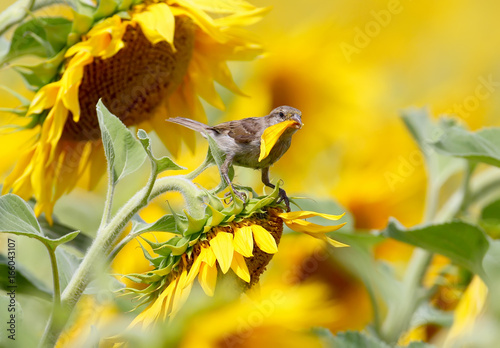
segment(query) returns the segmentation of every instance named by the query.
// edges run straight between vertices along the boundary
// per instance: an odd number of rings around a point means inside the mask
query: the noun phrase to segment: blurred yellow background
[[[361,1],[258,1],[252,2],[258,6],[272,6],[271,12],[251,28],[264,44],[267,53],[258,61],[233,64],[232,70],[238,83],[248,97],[236,97],[222,91],[228,110],[221,112],[207,106],[210,122],[264,115],[276,106],[286,104],[302,109],[305,126],[295,137],[291,149],[270,172],[274,180],[282,178],[289,193],[333,197],[354,214],[357,228],[379,228],[384,226],[389,216],[394,216],[408,226],[421,221],[425,180],[424,168],[415,146],[398,117],[399,110],[411,106],[428,106],[434,114],[449,113],[460,117],[473,128],[499,123],[495,118],[500,106],[499,80],[500,35],[495,35],[500,29],[496,14],[500,4],[493,1]],[[9,142],[9,149],[3,156],[0,171],[5,174],[12,165],[22,139],[16,135]],[[237,170],[237,181],[246,185],[259,185],[259,175],[248,170]],[[206,144],[200,140],[201,149],[195,158],[186,150],[178,161],[184,165],[195,166],[205,152]],[[23,84],[18,76],[4,67],[0,72],[0,81],[15,81],[14,87]],[[2,106],[13,106],[17,102],[2,90]],[[2,112],[1,124],[11,122],[14,118]],[[11,0],[2,2],[0,11],[8,6]],[[211,180],[218,180],[217,175],[211,174]]]
[[[335,199],[353,214],[356,227],[360,229],[383,228],[391,215],[409,227],[421,222],[425,195],[425,169],[421,156],[399,117],[400,110],[412,106],[428,106],[435,116],[445,113],[457,116],[474,129],[500,123],[497,115],[500,111],[500,3],[496,1],[446,0],[440,1],[382,0],[353,0],[267,1],[258,0],[251,2],[257,6],[272,6],[270,13],[250,29],[264,44],[266,52],[258,61],[232,64],[231,68],[238,84],[248,97],[235,96],[219,88],[227,107],[223,112],[206,105],[210,123],[266,114],[277,105],[288,105],[301,109],[304,126],[295,136],[290,150],[271,170],[272,180],[283,179],[289,195]],[[339,271],[327,267],[314,275],[335,283],[338,290],[337,300],[346,302],[345,308],[355,312],[358,319],[342,325],[332,321],[331,329],[360,329],[370,320],[371,314],[366,294],[360,283]],[[71,207],[82,222],[99,221],[104,192],[86,193],[76,190],[56,204],[55,214],[62,217]],[[2,181],[35,131],[23,131],[23,136],[16,134],[2,136],[4,145],[1,151],[0,172]],[[376,256],[396,263],[406,261],[411,248],[389,241],[377,247]],[[284,238],[284,255],[278,254],[274,267],[278,270],[307,259],[307,250],[295,255],[293,246],[298,241]],[[199,148],[194,155],[184,148],[176,162],[193,170],[202,159],[208,146],[199,136]],[[29,98],[33,93],[23,88],[21,78],[13,71],[3,66],[0,70],[0,84],[7,84]],[[236,182],[248,186],[261,187],[260,174],[248,169],[237,169]],[[0,89],[1,107],[14,107],[17,101],[6,92]],[[199,180],[214,186],[219,176],[212,170]],[[10,124],[16,117],[0,112],[0,125]],[[0,5],[1,12],[14,1],[4,0]],[[148,213],[157,218],[165,212],[160,210]],[[65,203],[74,201],[80,204],[71,206]]]

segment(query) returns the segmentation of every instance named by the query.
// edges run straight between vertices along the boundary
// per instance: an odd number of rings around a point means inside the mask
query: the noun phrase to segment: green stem
[[[402,297],[398,307],[390,311],[382,329],[382,335],[385,340],[390,343],[396,343],[401,334],[406,330],[410,324],[411,318],[421,302],[426,296],[422,296],[420,287],[429,265],[433,257],[433,253],[422,249],[416,248],[413,253],[403,281]],[[468,163],[462,184],[461,191],[461,201],[459,207],[453,216],[456,217],[465,213],[469,205],[470,192],[469,187],[471,176],[476,166]],[[427,207],[425,216],[426,222],[431,222],[435,219],[436,215],[437,202],[439,197],[439,189],[433,185],[430,178],[427,193]]]
[[[461,202],[458,209],[453,216],[456,218],[461,216],[465,214],[468,207],[470,203],[470,195],[471,197],[470,188],[470,181],[473,172],[477,165],[467,162],[467,166],[463,180],[461,194],[462,192]]]
[[[135,214],[148,203],[148,201],[165,192],[170,191],[178,191],[182,193],[186,202],[188,212],[193,216],[199,216],[199,212],[203,206],[203,199],[205,194],[197,188],[195,184],[183,177],[167,177],[159,179],[150,187],[146,187],[138,192],[123,206],[103,229],[99,231],[94,242],[90,247],[78,268],[63,293],[61,299],[62,307],[64,312],[61,316],[61,321],[66,322],[79,299],[90,281],[98,266],[110,252],[119,237],[122,230]],[[53,346],[56,342],[59,335],[63,328],[57,325],[54,320],[50,320],[46,332],[43,342],[45,346]]]
[[[206,157],[201,165],[197,168],[191,172],[185,175],[186,179],[192,180],[195,178],[208,168],[214,165],[216,163],[215,162],[211,154],[210,149],[207,153]]]
[[[413,253],[404,277],[402,284],[402,294],[400,300],[397,304],[397,308],[395,307],[391,309],[382,327],[381,333],[384,340],[391,344],[395,344],[403,332],[405,332],[410,324],[412,316],[424,298],[419,292],[422,280],[432,259],[433,254],[423,249],[416,248]]]
[[[60,283],[58,267],[57,261],[55,253],[55,249],[50,248],[46,248],[48,249],[51,263],[53,279],[54,297],[54,307],[59,307],[61,303],[61,294]]]
[[[49,322],[52,322],[54,326],[61,329],[64,325],[64,321],[61,320],[61,294],[59,274],[57,260],[55,253],[55,247],[54,249],[48,246],[47,247],[51,263],[53,282],[53,289],[54,293],[53,298],[53,305],[52,312],[50,317]],[[47,325],[44,335],[47,336],[51,334],[49,331],[49,325]],[[43,347],[42,341],[38,347]]]
[[[115,189],[116,185],[112,177],[113,176],[108,170],[108,186],[105,203],[103,212],[100,224],[98,231],[101,231],[109,222],[111,218],[111,214]]]

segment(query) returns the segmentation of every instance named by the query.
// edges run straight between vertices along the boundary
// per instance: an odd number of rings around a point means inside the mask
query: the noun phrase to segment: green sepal
[[[5,112],[12,113],[16,115],[22,117],[26,115],[27,109],[10,108],[0,107],[0,112]],[[19,129],[24,129],[24,127],[19,127]]]
[[[226,215],[222,213],[213,207],[209,204],[206,205],[210,208],[211,214],[206,223],[207,226],[210,227],[214,227],[219,225],[226,217]]]
[[[161,263],[164,258],[165,257],[157,256],[159,257],[154,257],[151,255],[149,253],[144,247],[140,241],[138,240],[137,240],[143,252],[145,258],[149,261],[150,261],[153,266],[157,268],[161,265]]]
[[[188,246],[189,239],[186,237],[174,237],[163,243],[157,243],[149,241],[143,238],[152,248],[154,252],[158,254],[164,256],[177,255],[181,255],[184,253]]]
[[[199,218],[192,217],[185,209],[184,213],[187,219],[187,225],[185,225],[184,233],[183,234],[184,236],[188,236],[194,233],[199,232],[204,229],[203,228],[207,220],[207,216],[205,215]]]
[[[31,100],[28,99],[21,94],[5,85],[0,85],[0,89],[2,89],[6,91],[17,99],[21,102],[21,106],[25,108],[28,108],[31,103]]]
[[[147,224],[147,223],[138,222],[134,222],[131,233],[136,234],[140,234],[148,232],[167,232],[177,234],[182,234],[177,228],[177,224],[174,216],[169,214],[163,216],[156,221],[152,223]]]
[[[199,232],[190,236],[191,238],[189,242],[188,241],[188,246],[191,247],[195,245],[199,240],[202,234],[202,232]],[[191,251],[190,249],[189,252]]]
[[[121,1],[118,6],[118,10],[123,11],[127,11],[132,6],[133,0],[121,0]]]
[[[143,289],[129,288],[125,288],[118,290],[124,293],[131,292],[133,293],[143,295],[140,297],[148,295],[157,290],[160,286],[160,284],[158,283],[152,283],[147,287]],[[126,276],[124,275],[119,275],[124,277]]]
[[[35,91],[46,85],[54,80],[57,75],[59,71],[60,66],[64,60],[64,56],[65,52],[61,51],[53,57],[42,62],[36,65],[25,65],[15,64],[11,67],[18,72],[23,78],[28,88]]]
[[[52,57],[61,51],[67,45],[67,38],[72,26],[71,21],[62,17],[36,17],[18,26],[15,31],[11,40],[11,44],[9,50],[0,62],[1,64],[23,56],[31,55],[48,58]]]
[[[245,206],[241,214],[247,216],[251,215],[256,212],[261,210],[263,207],[268,206],[277,200],[279,196],[279,182],[268,196],[263,197],[259,199],[251,199]]]
[[[162,279],[162,277],[154,274],[147,274],[131,273],[123,276],[130,280],[137,283],[153,283],[158,281]]]
[[[78,12],[73,10],[73,14],[74,18],[72,26],[71,34],[68,38],[68,45],[72,45],[78,42],[82,34],[86,33],[90,30],[92,26],[94,21],[90,13],[86,13]]]
[[[120,1],[121,0],[100,0],[98,3],[98,7],[96,11],[94,12],[93,17],[96,21],[102,18],[109,17],[116,11],[119,5]]]
[[[245,202],[237,196],[235,194],[232,188],[230,186],[230,191],[232,199],[232,203],[228,206],[222,210],[222,213],[227,216],[233,216],[240,214],[243,210]]]

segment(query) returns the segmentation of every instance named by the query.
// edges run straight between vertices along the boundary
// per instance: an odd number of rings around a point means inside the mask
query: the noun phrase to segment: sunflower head
[[[3,186],[3,192],[13,191],[27,200],[33,196],[37,199],[36,213],[45,212],[50,221],[55,202],[65,193],[73,189],[82,175],[87,178],[89,188],[93,188],[106,169],[96,112],[96,103],[100,99],[113,114],[117,115],[126,126],[137,126],[148,131],[154,131],[174,155],[178,152],[182,138],[193,151],[195,138],[193,133],[164,122],[167,116],[182,116],[206,121],[200,97],[216,107],[223,109],[224,105],[215,88],[215,82],[236,93],[241,93],[233,80],[227,64],[231,60],[249,60],[261,53],[261,47],[241,27],[259,20],[267,10],[255,7],[243,1],[211,1],[160,0],[156,1],[104,0],[97,3],[92,1],[80,2],[72,11],[72,18],[60,17],[37,17],[20,25],[15,29],[9,51],[1,60],[21,73],[31,89],[36,92],[32,100],[13,110],[18,115],[31,120],[26,127],[39,127],[39,135],[19,160]],[[17,59],[28,55],[35,55],[40,58],[36,65],[20,65]]]
[[[173,232],[177,235],[162,243],[158,243],[143,239],[152,249],[154,253],[150,253],[143,247],[144,256],[150,261],[153,269],[145,273],[124,275],[129,279],[139,283],[145,283],[147,287],[140,290],[129,288],[127,290],[136,294],[142,303],[149,303],[148,307],[137,317],[131,325],[146,328],[158,321],[164,321],[175,316],[187,299],[196,280],[208,296],[214,296],[218,279],[230,273],[239,279],[239,291],[244,291],[256,284],[278,248],[285,224],[295,231],[304,232],[318,238],[328,241],[335,246],[346,246],[329,238],[324,233],[340,229],[344,224],[329,226],[321,226],[303,220],[308,217],[319,216],[332,220],[339,220],[343,215],[332,215],[301,211],[284,214],[284,203],[278,203],[279,193],[279,185],[273,192],[266,196],[254,197],[244,204],[234,193],[232,203],[225,207],[219,198],[212,196],[204,215],[197,219],[186,213],[184,217],[174,214],[165,216],[151,226],[136,225],[131,231],[153,231],[155,226],[163,226],[165,231]]]

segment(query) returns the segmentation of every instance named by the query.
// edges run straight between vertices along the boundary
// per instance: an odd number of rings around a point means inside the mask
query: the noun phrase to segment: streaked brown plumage
[[[262,182],[267,186],[273,188],[276,186],[269,182],[269,167],[274,163],[280,159],[290,146],[292,135],[302,126],[301,113],[299,110],[289,106],[281,106],[272,110],[270,114],[262,117],[251,117],[233,121],[225,122],[215,126],[209,126],[199,122],[189,119],[180,117],[170,118],[167,121],[179,124],[199,132],[203,135],[206,133],[215,140],[219,147],[226,155],[225,161],[221,167],[221,174],[227,184],[231,186],[235,192],[242,198],[242,194],[235,190],[231,181],[228,175],[229,168],[234,165],[256,169],[261,169],[262,173]],[[296,126],[286,129],[270,152],[268,156],[259,162],[261,137],[266,128],[273,125],[288,120],[296,121]],[[289,210],[289,201],[284,190],[280,188],[280,197],[286,204]]]

